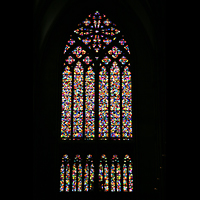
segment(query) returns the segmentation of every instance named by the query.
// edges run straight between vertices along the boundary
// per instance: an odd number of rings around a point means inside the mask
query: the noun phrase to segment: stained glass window
[[[61,125],[61,136],[62,140],[91,140],[95,141],[95,137],[99,140],[130,140],[133,138],[132,121],[132,83],[130,59],[130,49],[128,43],[117,27],[106,15],[101,15],[98,11],[90,15],[80,23],[75,31],[66,42],[66,46],[64,46],[64,60],[62,76],[62,102]],[[99,184],[99,190],[103,192],[133,192],[133,165],[129,156],[125,154],[124,162],[120,163],[117,155],[113,155],[110,165],[104,153],[101,157],[98,170]],[[76,155],[70,166],[68,155],[64,155],[62,161],[60,168],[60,192],[89,192],[94,190],[94,180],[95,174],[93,159],[91,153],[87,157],[82,170],[81,155]]]
[[[123,167],[123,191],[126,192],[133,192],[133,165],[131,161],[131,157],[130,159],[129,155],[125,155]]]
[[[99,79],[99,138],[102,139],[107,139],[108,137],[108,74],[105,67],[103,65],[101,72],[100,70]]]
[[[121,169],[118,157],[117,155],[113,155],[111,167],[111,192],[121,192]]]
[[[99,187],[100,191],[108,192],[109,190],[109,169],[107,161],[107,158],[105,154],[104,153],[101,157],[99,167]]]
[[[83,68],[81,62],[78,62],[74,70],[74,95],[73,102],[74,100],[73,117],[73,139],[77,138],[78,139],[79,139],[83,137]]]
[[[95,136],[95,108],[95,93],[98,93],[99,100],[99,110],[98,108],[99,121],[98,128],[99,132],[97,134],[100,140],[105,140],[112,139],[119,140],[122,138],[129,141],[132,137],[132,91],[130,67],[129,58],[130,50],[127,42],[120,33],[120,30],[116,28],[116,25],[104,15],[101,15],[98,11],[93,14],[95,15],[90,14],[83,22],[79,24],[76,30],[74,30],[74,38],[70,38],[65,46],[64,53],[67,56],[65,60],[64,66],[68,66],[63,73],[63,95],[61,137],[63,139],[71,139],[71,132],[73,140],[79,140],[84,138],[86,140],[94,140]],[[99,72],[99,82],[95,84],[95,77],[94,71]],[[94,54],[89,54],[92,50]],[[71,110],[72,104],[74,109]],[[71,126],[73,121],[73,128]]]
[[[81,159],[80,155],[76,155],[75,157],[73,166],[72,171],[72,192],[81,192],[82,190],[82,170]]]
[[[120,139],[120,70],[117,64],[117,62],[114,62],[110,70],[110,86],[111,84],[110,91],[110,111],[111,131],[110,136],[111,138]]]
[[[84,191],[88,191],[86,192],[94,190],[94,166],[92,158],[92,156],[93,155],[89,154],[86,159],[86,162],[84,176]]]
[[[122,136],[124,140],[129,140],[131,137],[132,139],[132,88],[131,77],[131,73],[129,70],[128,66],[126,66],[122,74],[122,122]]]
[[[70,139],[71,137],[71,107],[72,99],[71,101],[72,91],[72,74],[69,67],[67,66],[64,71],[63,73],[62,84],[62,109],[61,126],[61,138],[64,139]]]
[[[70,167],[68,155],[64,155],[62,159],[62,163],[60,169],[60,192],[69,192],[70,188]]]
[[[95,74],[92,67],[89,67],[87,73],[86,71],[85,84],[85,139],[89,140],[93,140],[95,137]]]

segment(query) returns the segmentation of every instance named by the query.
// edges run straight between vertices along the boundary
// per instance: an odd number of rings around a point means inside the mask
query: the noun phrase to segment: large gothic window
[[[61,125],[61,140],[68,141],[80,141],[84,142],[84,140],[102,142],[102,140],[108,141],[132,141],[133,136],[132,121],[132,93],[131,64],[128,58],[130,54],[128,43],[115,24],[106,17],[106,15],[101,15],[98,11],[91,15],[91,14],[81,23],[77,27],[69,38],[63,52],[65,58],[63,66],[62,79],[62,102]],[[79,154],[75,155],[74,161],[70,163],[68,155],[63,156],[60,168],[60,192],[88,192],[94,190],[95,173],[98,173],[99,191],[108,192],[133,192],[133,165],[128,154],[125,155],[124,162],[120,163],[118,155],[113,155],[108,163],[106,154],[102,152],[102,156],[97,158],[91,153],[84,158]],[[93,159],[99,160],[99,166],[94,166]],[[81,157],[85,160],[83,166]]]
[[[78,28],[74,31],[75,35],[71,36],[65,48],[64,53],[66,57],[64,64],[62,83],[62,111],[61,134],[61,138],[64,140],[94,140],[96,136],[101,140],[106,140],[110,139],[117,140],[130,140],[132,137],[132,88],[130,66],[127,56],[130,52],[127,42],[120,33],[115,24],[110,21],[106,16],[96,12],[93,16],[89,15],[82,23],[78,24]],[[98,120],[98,133],[95,133],[95,125]],[[98,112],[98,119],[95,119],[95,112]],[[98,99],[94,99],[97,95],[94,94],[98,93]]]

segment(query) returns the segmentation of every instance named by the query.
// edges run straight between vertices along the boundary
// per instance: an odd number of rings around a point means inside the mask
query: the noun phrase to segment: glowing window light
[[[65,60],[67,63],[71,65],[74,61],[75,63],[75,59],[71,56],[69,56],[68,59]]]
[[[130,155],[125,155],[123,167],[123,191],[126,192],[133,192],[133,167],[131,159],[129,156]]]
[[[85,98],[86,96],[85,103],[85,139],[90,140],[94,140],[95,136],[95,74],[92,67],[89,67],[87,73],[86,71],[85,84]]]
[[[68,49],[69,51],[70,46],[66,45],[65,50],[64,48],[64,53],[62,54],[65,54]]]
[[[123,45],[127,42],[123,39],[122,39],[118,42],[122,45]]]
[[[120,140],[120,70],[116,62],[114,62],[110,70],[110,106],[111,130],[110,137],[113,138]]]
[[[86,45],[88,45],[91,41],[91,39],[87,38],[85,39],[83,39],[82,42]]]
[[[81,48],[83,47],[79,46],[75,48],[72,52],[75,56],[76,55],[77,58],[81,58],[82,56],[82,55],[86,54],[86,51]]]
[[[107,45],[108,45],[113,41],[110,39],[106,38],[102,41]]]
[[[128,51],[129,55],[130,53],[129,46],[127,44],[124,48]]]
[[[123,52],[119,50],[118,47],[115,46],[111,48],[113,49],[107,52],[111,55],[112,55],[113,58],[117,58],[118,56],[119,55]]]
[[[110,171],[111,175],[111,192],[115,192],[115,166],[113,162],[111,165],[111,173]]]
[[[100,190],[106,192],[110,191],[109,190],[109,168],[107,163],[107,159],[105,154],[104,153],[101,157],[99,167],[99,176]]]
[[[91,60],[89,56],[86,56],[85,59],[82,60],[88,65],[90,64],[91,61],[92,63],[92,58]]]
[[[86,161],[85,169],[84,180],[84,191],[92,191],[94,188],[94,166],[92,158],[92,156],[90,153],[88,156],[87,154]]]
[[[71,39],[67,42],[71,45],[73,45],[75,42],[75,40]]]
[[[64,174],[65,168],[63,163],[60,168],[60,192],[63,192],[64,190]]]
[[[61,125],[61,137],[63,140],[70,139],[71,139],[71,107],[72,99],[71,101],[72,93],[72,74],[69,67],[67,66],[64,71],[63,73],[62,84],[62,108]]]
[[[124,66],[128,61],[128,58],[127,60],[125,56],[124,56],[119,60]]]
[[[104,62],[107,66],[111,60],[111,59],[106,56],[106,58],[105,56],[102,60],[103,64]]]
[[[108,138],[108,74],[105,67],[103,65],[102,69],[99,74],[99,137],[100,139],[104,139]]]
[[[73,166],[72,171],[72,192],[81,192],[82,190],[82,170],[81,159],[80,155],[76,155],[75,157]]]
[[[87,19],[84,21],[82,22],[86,25],[84,26],[89,26],[91,23],[91,21]]]
[[[64,192],[64,188],[65,188],[65,192],[69,192],[70,180],[70,168],[68,155],[64,155],[62,158],[62,163],[60,169],[60,192]],[[65,178],[65,183],[64,180],[64,176]]]
[[[128,66],[126,66],[122,74],[122,131],[122,137],[124,140],[128,140],[128,139],[132,138],[132,88],[131,77],[131,73],[129,70]]]
[[[109,19],[106,19],[103,23],[107,26],[108,26],[113,22],[109,21]]]
[[[83,68],[81,62],[78,62],[74,70],[74,95],[73,102],[74,100],[73,117],[73,140],[82,138],[83,136]]]
[[[113,155],[111,167],[111,192],[116,192],[114,191],[121,192],[121,170],[118,157],[117,155]]]
[[[89,184],[88,186],[89,182],[89,167],[88,163],[86,163],[85,168],[84,181],[84,191],[89,191]]]

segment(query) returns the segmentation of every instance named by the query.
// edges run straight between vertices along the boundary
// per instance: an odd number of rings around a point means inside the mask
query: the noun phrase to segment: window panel
[[[86,71],[85,84],[85,121],[85,139],[92,140],[95,138],[95,120],[94,116],[95,110],[95,74],[93,71],[92,67],[89,67],[87,73]]]
[[[116,138],[120,139],[120,71],[119,67],[118,67],[116,62],[114,62],[110,70],[110,83],[111,87],[110,92],[110,109],[111,125],[111,129],[110,137],[112,138]]]
[[[105,67],[103,65],[101,72],[100,70],[99,79],[99,137],[100,139],[104,139],[108,138],[108,74]]]

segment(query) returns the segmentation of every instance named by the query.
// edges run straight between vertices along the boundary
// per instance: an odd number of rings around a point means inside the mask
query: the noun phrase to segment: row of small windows
[[[113,155],[111,162],[110,167],[109,167],[106,155],[104,154],[100,158],[98,173],[99,191],[106,192],[133,192],[133,164],[129,155],[125,155],[124,160],[122,166],[119,162],[118,155]],[[85,192],[94,191],[95,171],[92,155],[90,153],[86,158],[86,163],[83,169],[80,155],[76,155],[72,167],[70,165],[70,160],[67,154],[63,156],[61,165],[60,170],[60,192],[80,192],[84,191]]]

